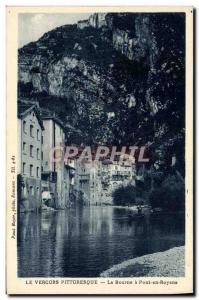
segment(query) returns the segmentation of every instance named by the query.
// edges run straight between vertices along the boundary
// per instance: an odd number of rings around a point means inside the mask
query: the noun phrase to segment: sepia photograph
[[[17,179],[11,183],[12,232],[11,238],[16,248],[16,279],[28,283],[30,279],[44,279],[44,283],[70,285],[87,284],[87,290],[92,285],[107,285],[105,294],[114,293],[107,290],[112,283],[124,289],[124,284],[131,285],[131,293],[138,281],[141,294],[144,284],[171,285],[174,292],[180,292],[178,280],[185,280],[189,277],[188,292],[191,292],[192,274],[192,188],[192,145],[191,136],[193,96],[187,82],[193,84],[187,64],[192,49],[187,48],[188,35],[187,26],[192,26],[192,8],[167,9],[129,10],[94,8],[63,12],[50,10],[19,9],[15,15],[17,25],[15,41],[16,46],[14,59],[17,74],[13,78],[15,93],[8,105],[13,103],[16,128],[10,131],[10,141],[17,149],[11,156],[11,175]],[[17,185],[14,197],[13,182]],[[187,248],[191,262],[187,262]]]

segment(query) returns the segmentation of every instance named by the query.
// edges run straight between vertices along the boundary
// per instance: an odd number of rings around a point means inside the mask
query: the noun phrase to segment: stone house
[[[18,102],[18,154],[19,152],[18,159],[19,157],[18,164],[18,207],[20,212],[31,211],[35,211],[41,208],[41,179],[42,157],[41,155],[42,151],[42,131],[44,130],[43,123],[41,119],[38,105],[35,103],[23,101],[22,100]]]
[[[64,153],[65,149],[65,129],[63,124],[59,118],[58,118],[49,111],[42,109],[41,114],[42,119],[44,128],[42,139],[42,182],[43,192],[48,192],[51,196],[50,206],[57,208],[64,209],[67,205],[66,201],[65,192],[64,171],[65,173]]]

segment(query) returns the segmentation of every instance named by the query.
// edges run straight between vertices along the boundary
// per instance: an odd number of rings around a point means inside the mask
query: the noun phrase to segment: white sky
[[[67,13],[60,14],[36,13],[27,13],[23,14],[19,14],[18,23],[18,43],[19,47],[21,47],[30,42],[38,40],[44,33],[53,29],[60,26],[67,24],[72,24],[76,23],[80,20],[88,19],[90,15],[90,13],[79,14],[75,13],[71,14]]]

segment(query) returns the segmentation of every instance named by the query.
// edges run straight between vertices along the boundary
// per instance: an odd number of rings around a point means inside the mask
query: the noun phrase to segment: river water
[[[100,273],[116,264],[120,263],[125,260],[151,253],[163,251],[176,246],[184,245],[184,217],[180,216],[172,215],[154,219],[147,217],[141,220],[131,221],[127,218],[129,210],[124,208],[104,207],[95,206],[97,207],[82,207],[65,211],[34,213],[27,213],[21,214],[18,223],[18,277],[98,277]]]

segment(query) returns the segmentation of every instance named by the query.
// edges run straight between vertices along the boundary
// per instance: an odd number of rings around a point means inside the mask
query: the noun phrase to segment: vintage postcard
[[[194,294],[193,215],[193,7],[185,7],[15,7],[7,6],[7,230],[7,294],[96,294],[100,295],[167,294]]]

